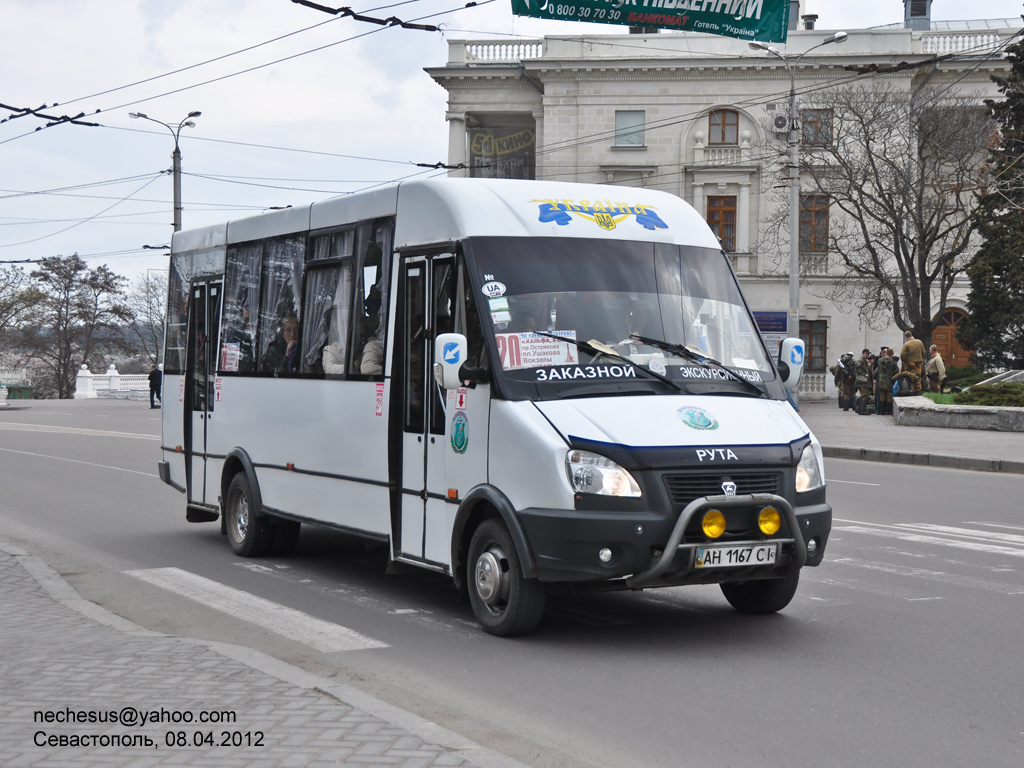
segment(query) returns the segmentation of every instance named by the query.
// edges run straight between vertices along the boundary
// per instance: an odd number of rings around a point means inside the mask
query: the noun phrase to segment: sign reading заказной
[[[511,0],[513,14],[537,18],[660,28],[675,30],[694,31],[766,42],[785,42],[787,37],[790,0]]]

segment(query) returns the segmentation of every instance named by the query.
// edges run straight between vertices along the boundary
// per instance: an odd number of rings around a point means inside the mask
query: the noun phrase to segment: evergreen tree
[[[957,337],[963,345],[974,350],[975,364],[981,367],[1006,367],[1014,357],[1024,356],[1024,39],[1008,49],[1007,60],[1012,67],[1006,77],[993,77],[1005,99],[999,102],[987,101],[988,106],[999,127],[998,144],[991,148],[988,171],[990,178],[975,214],[975,225],[984,242],[966,270],[972,288],[967,306],[971,316],[958,326]]]

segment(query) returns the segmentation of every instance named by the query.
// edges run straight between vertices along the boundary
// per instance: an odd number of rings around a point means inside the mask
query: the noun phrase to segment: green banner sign
[[[787,38],[790,0],[511,0],[513,14],[544,19],[600,23],[700,32],[766,42],[785,42]]]

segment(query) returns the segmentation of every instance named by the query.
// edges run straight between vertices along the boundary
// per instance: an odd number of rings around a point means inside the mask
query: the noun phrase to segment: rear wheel
[[[546,601],[546,588],[537,580],[524,578],[512,539],[503,523],[493,519],[484,522],[476,529],[471,540],[467,565],[467,581],[470,600],[477,620],[488,633],[498,636],[510,636],[529,632],[538,625],[543,615]]]
[[[257,516],[250,484],[245,473],[237,473],[229,485],[225,510],[227,536],[232,549],[239,555],[247,557],[256,557],[266,554],[272,543],[274,532],[269,520],[263,516]]]
[[[790,603],[796,592],[799,580],[799,571],[789,576],[781,578],[727,583],[720,584],[721,589],[728,602],[738,611],[749,614],[766,614],[776,612],[784,608]]]

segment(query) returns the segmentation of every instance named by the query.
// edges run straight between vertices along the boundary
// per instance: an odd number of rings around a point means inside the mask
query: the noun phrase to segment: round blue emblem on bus
[[[450,443],[453,451],[459,454],[464,454],[468,447],[468,419],[465,412],[461,411],[457,411],[452,419]]]
[[[677,414],[684,424],[693,429],[700,430],[714,430],[718,428],[719,424],[708,412],[701,408],[690,406],[685,406],[678,409]]]

